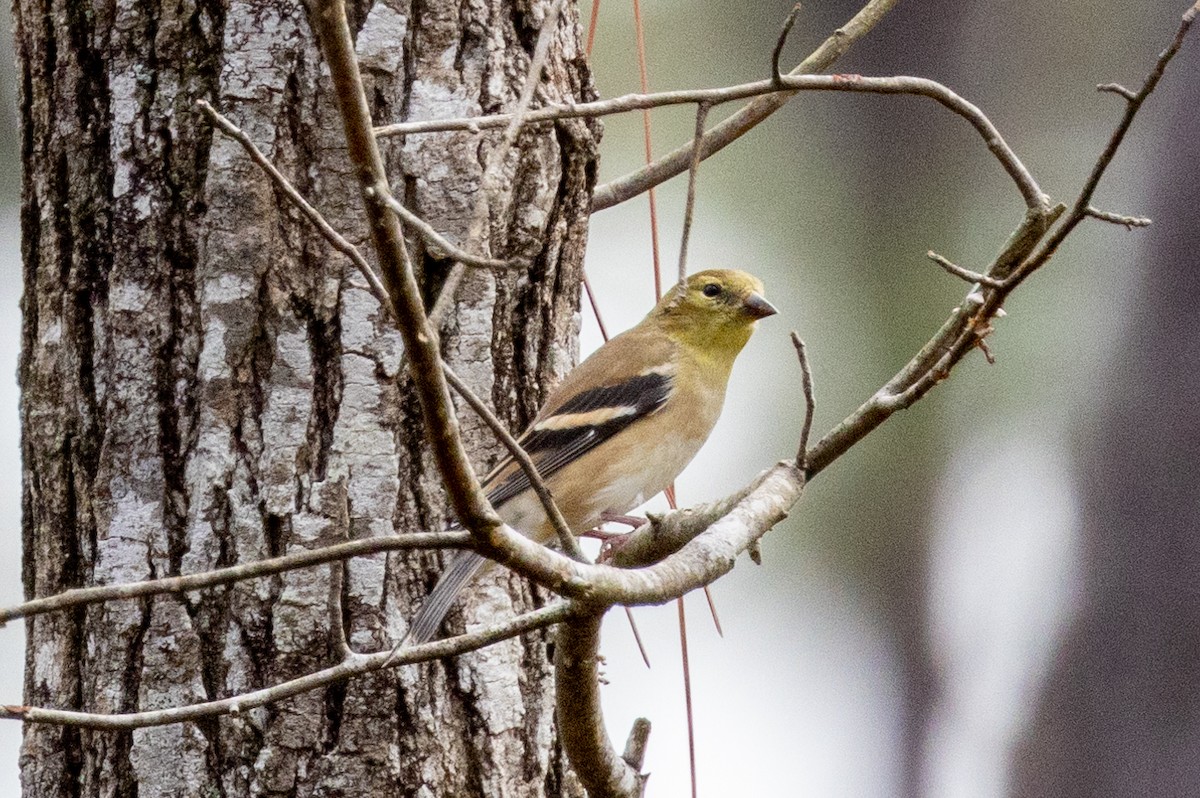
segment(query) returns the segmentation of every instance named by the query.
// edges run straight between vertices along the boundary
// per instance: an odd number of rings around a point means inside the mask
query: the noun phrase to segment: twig
[[[647,669],[651,669],[651,664],[648,656],[648,652],[641,637],[639,629],[634,618],[630,607],[623,607],[625,614],[633,635],[635,643]]]
[[[802,4],[797,1],[785,20],[773,51],[771,61],[771,71],[772,79],[776,85],[781,85],[783,77],[780,66],[780,61],[787,39],[798,16],[802,9]]]
[[[718,611],[713,598],[711,589],[709,585],[705,585],[702,591],[704,595],[715,629],[719,637],[724,637],[723,630]]]
[[[447,380],[488,426],[504,445],[525,474],[555,529],[564,552],[573,559],[582,562],[590,562],[579,547],[575,536],[557,507],[551,494],[540,475],[535,464],[519,443],[481,399],[447,365],[443,364]]]
[[[1073,229],[1085,218],[1097,187],[1142,105],[1161,79],[1168,64],[1178,51],[1200,10],[1198,1],[1183,16],[1173,40],[1159,56],[1140,89],[1127,103],[1123,114],[1069,211],[1061,205],[1045,211],[1029,207],[1024,221],[1012,235],[988,272],[988,276],[1004,283],[986,296],[970,295],[935,335],[886,385],[821,439],[809,452],[805,477],[810,479],[898,410],[910,406],[941,380],[946,378],[955,364],[976,347],[990,328],[988,320],[997,314],[1007,296],[1031,274],[1046,264]]]
[[[928,258],[937,264],[950,274],[957,276],[969,283],[975,283],[993,288],[1002,288],[1004,284],[1003,280],[998,280],[987,275],[971,271],[955,264],[934,251],[930,250],[926,254]]]
[[[590,56],[593,48],[595,35],[598,25],[598,18],[600,6],[600,0],[593,0],[585,48],[585,54]]]
[[[1087,216],[1093,196],[1105,172],[1110,165],[1142,105],[1157,86],[1169,64],[1181,47],[1200,10],[1200,0],[1182,15],[1181,21],[1173,40],[1160,55],[1145,79],[1140,90],[1130,96],[1128,91],[1120,92],[1127,100],[1124,113],[1092,170],[1071,209],[1061,223],[1026,261],[1014,277],[1018,283],[1046,263],[1077,224]]]
[[[594,292],[585,269],[582,274],[582,278],[586,295],[592,308],[593,314],[602,337],[602,340],[606,342],[609,340],[609,335],[602,317]]]
[[[803,471],[807,469],[807,456],[808,444],[811,432],[815,410],[815,400],[812,374],[807,355],[805,344],[796,331],[791,331],[791,338],[800,364],[802,379],[802,388],[806,406],[805,413],[796,460],[797,467]]]
[[[334,666],[268,687],[228,698],[179,707],[133,713],[113,714],[79,712],[11,705],[0,707],[0,720],[17,720],[25,722],[108,730],[130,730],[229,715],[234,715],[382,669],[390,659],[394,666],[431,661],[472,651],[532,630],[554,625],[579,614],[580,609],[572,603],[559,602],[475,632],[403,649],[393,657],[391,649],[367,655],[356,654]]]
[[[261,168],[283,193],[286,198],[302,213],[334,249],[344,254],[367,280],[369,288],[381,305],[390,309],[391,305],[387,292],[375,271],[357,248],[333,228],[319,211],[314,207],[307,200],[256,146],[244,132],[216,110],[206,100],[198,100],[197,105],[209,118],[215,127],[242,146],[253,162]]]
[[[408,254],[399,219],[377,200],[366,202],[368,226],[409,362],[409,371],[421,404],[429,442],[453,509],[461,524],[480,539],[487,539],[491,532],[502,525],[482,490],[463,446],[441,363],[436,334],[426,318],[421,295]],[[378,197],[387,190],[387,176],[374,135],[343,0],[318,0],[310,17],[320,40],[344,126],[349,157],[365,196],[370,188]]]
[[[1120,84],[1116,83],[1101,84],[1096,87],[1098,91],[1118,94],[1127,100],[1132,101],[1136,99],[1137,94]]]
[[[331,562],[330,566],[329,593],[329,633],[333,647],[342,661],[350,659],[354,654],[349,645],[344,622],[344,612],[342,598],[344,586],[344,562]]]
[[[417,231],[428,243],[448,257],[466,266],[496,269],[527,268],[529,263],[518,261],[507,261],[473,255],[456,246],[440,234],[430,225],[406,207],[389,191],[380,192],[378,199],[403,220],[405,224]]]
[[[482,176],[467,235],[468,241],[484,251],[490,250],[490,236],[486,235],[490,219],[491,198],[501,192],[500,171],[525,122],[548,55],[550,42],[556,29],[560,12],[565,0],[555,0],[543,20],[518,102],[512,112],[506,115],[505,130],[500,140],[488,155]],[[456,263],[447,275],[429,316],[432,325],[439,325],[452,304],[465,272],[462,263]]]
[[[687,259],[688,247],[694,212],[696,183],[700,160],[697,148],[688,173],[688,183],[680,249],[678,267],[678,282],[683,283],[687,277]],[[694,141],[700,141],[703,137],[705,121],[709,110],[709,105],[702,103],[697,105],[696,113]]]
[[[1085,214],[1096,219],[1114,224],[1123,226],[1128,229],[1148,227],[1154,222],[1149,218],[1124,215],[1103,211],[1093,206],[1089,205],[1083,210]]]
[[[643,767],[652,723],[647,718],[637,718],[634,722],[628,737],[622,758],[636,771],[640,772]]]
[[[876,77],[853,75],[805,75],[783,75],[780,85],[770,79],[721,88],[671,91],[652,94],[632,94],[612,99],[566,106],[554,106],[529,112],[526,121],[602,116],[671,105],[704,103],[715,105],[749,97],[791,96],[800,91],[823,91],[922,96],[939,103],[971,124],[1017,186],[1027,207],[1044,207],[1049,203],[1035,180],[992,123],[978,108],[945,86],[932,80],[909,76]],[[492,116],[454,119],[425,123],[406,123],[379,129],[379,134],[423,132],[438,130],[463,130],[499,126],[511,119],[510,115],[500,114]],[[600,186],[593,195],[593,213],[641,193],[641,189],[609,199]],[[687,157],[682,172],[689,167],[694,157],[693,148],[689,146],[682,149]],[[705,133],[704,140],[709,141],[713,133],[727,123],[728,119]],[[700,152],[701,160],[709,155],[703,146]]]
[[[434,533],[414,533],[354,540],[283,556],[188,575],[127,583],[71,589],[52,596],[35,599],[0,610],[0,626],[15,619],[107,601],[132,599],[168,593],[184,593],[349,559],[383,552],[416,549],[447,548],[471,548],[471,536],[464,532],[438,532]]]

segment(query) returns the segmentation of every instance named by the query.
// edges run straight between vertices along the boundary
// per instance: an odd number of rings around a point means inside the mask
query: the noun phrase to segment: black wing
[[[650,373],[640,375],[619,383],[584,391],[566,402],[551,415],[536,422],[518,441],[533,460],[542,478],[546,479],[577,458],[643,418],[659,410],[669,398],[672,387],[672,378],[666,374]],[[517,469],[490,492],[487,498],[496,506],[530,488],[530,481],[523,470]]]

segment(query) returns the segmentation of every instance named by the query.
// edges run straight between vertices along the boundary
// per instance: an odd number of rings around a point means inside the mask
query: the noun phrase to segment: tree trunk
[[[447,515],[414,396],[401,371],[401,343],[358,274],[291,210],[235,143],[214,133],[194,104],[204,98],[235,121],[351,241],[365,242],[364,224],[326,75],[303,5],[293,2],[16,0],[16,38],[22,72],[24,277],[22,383],[25,591],[32,598],[74,587],[191,573],[351,539],[443,527]],[[563,795],[575,791],[553,740],[553,694],[544,636],[529,635],[472,656],[387,672],[217,721],[117,733],[28,725],[20,762],[28,796],[401,795]],[[29,705],[124,713],[236,695],[327,666],[339,656],[330,639],[330,585],[338,586],[347,638],[359,652],[389,647],[437,574],[438,556],[415,554],[357,558],[337,570],[317,568],[190,594],[104,604],[29,620],[25,700]],[[468,274],[442,336],[446,359],[516,427],[531,417],[547,388],[574,362],[578,290],[599,129],[578,120],[526,131],[507,165],[509,199],[492,199],[492,253],[532,257],[528,270]],[[376,122],[494,112],[514,104],[548,1],[382,0],[350,8],[351,21]],[[454,241],[464,244],[484,160],[495,137],[462,132],[382,141],[396,195]],[[575,9],[561,17],[539,96],[551,102],[592,97]],[[450,265],[412,242],[428,299],[435,295]],[[500,451],[467,411],[463,431],[482,468]],[[486,587],[481,614],[507,611],[530,596]]]

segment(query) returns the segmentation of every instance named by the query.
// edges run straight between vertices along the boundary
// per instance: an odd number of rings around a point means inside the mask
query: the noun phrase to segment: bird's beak
[[[746,298],[743,303],[748,315],[757,320],[774,315],[778,312],[776,308],[762,296],[756,292],[752,292]]]

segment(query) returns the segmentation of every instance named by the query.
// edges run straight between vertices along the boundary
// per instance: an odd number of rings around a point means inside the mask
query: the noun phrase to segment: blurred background
[[[718,637],[699,593],[686,601],[701,796],[1159,796],[1200,794],[1200,457],[1200,321],[1196,309],[1200,283],[1200,40],[1189,41],[1138,121],[1096,198],[1101,207],[1154,218],[1155,226],[1140,232],[1091,222],[1080,227],[1049,266],[1012,297],[993,337],[994,367],[974,353],[927,399],[893,418],[814,480],[791,518],[764,538],[762,568],[745,561],[713,589],[726,636]],[[763,125],[701,167],[689,268],[735,266],[759,273],[781,314],[763,322],[738,366],[721,426],[678,486],[684,505],[721,496],[794,449],[802,416],[799,373],[787,334],[795,328],[807,342],[817,385],[816,437],[822,435],[886,381],[942,323],[967,288],[924,259],[930,248],[973,269],[986,265],[1022,216],[1015,189],[969,125],[926,99],[815,94],[800,95]],[[834,67],[839,73],[920,75],[943,82],[984,110],[1053,199],[1071,202],[1123,110],[1122,101],[1093,87],[1114,80],[1136,88],[1177,27],[1185,2],[905,1]],[[680,2],[642,2],[651,89],[717,86],[767,77],[775,36],[792,3]],[[676,607],[635,610],[653,667],[644,669],[624,617],[612,612],[606,626],[608,723],[620,743],[638,714],[651,718],[649,796],[688,795],[688,757]],[[587,266],[610,331],[631,325],[653,301],[647,197],[594,215]],[[603,97],[639,90],[632,0],[603,0],[593,52],[596,83]],[[861,2],[805,2],[782,61],[790,68],[860,7]],[[623,175],[643,162],[641,116],[607,119],[600,181]],[[681,176],[658,192],[664,269],[674,274],[687,179]],[[654,111],[654,151],[660,155],[692,136],[693,110]],[[599,338],[585,309],[585,347]]]
[[[1164,796],[1200,794],[1200,413],[1200,255],[1200,31],[1195,31],[1138,120],[1096,198],[1103,209],[1155,218],[1148,231],[1085,222],[1050,265],[1013,295],[990,343],[998,363],[973,354],[930,396],[888,422],[815,479],[791,517],[765,537],[761,569],[746,561],[712,589],[726,633],[719,638],[700,594],[686,601],[701,796]],[[737,368],[721,426],[678,486],[683,505],[720,497],[795,450],[803,408],[789,330],[806,339],[817,385],[816,438],[823,434],[887,380],[947,317],[966,289],[923,257],[930,248],[971,269],[984,266],[1022,216],[1017,192],[970,126],[930,101],[915,98],[805,94],[701,168],[689,268],[734,266],[758,273],[782,313],[764,322]],[[1111,80],[1136,88],[1177,27],[1184,0],[1044,2],[1028,0],[907,0],[835,66],[837,72],[919,75],[944,82],[985,111],[1053,199],[1070,202],[1123,110],[1121,99],[1093,88]],[[725,85],[763,78],[788,2],[647,0],[642,7],[652,90]],[[619,745],[636,715],[651,717],[649,797],[688,795],[688,755],[676,607],[636,610],[653,668],[645,670],[622,614],[612,613],[605,631],[607,720]],[[0,603],[20,601],[20,506],[16,363],[19,346],[19,160],[12,44],[5,36],[0,67],[0,240],[5,278],[0,287],[0,450],[6,479],[0,481]],[[654,302],[646,196],[594,216],[587,267],[610,332],[632,325]],[[608,97],[639,89],[631,0],[603,0],[593,54],[596,85]],[[783,62],[790,68],[858,9],[860,2],[810,0],[795,26]],[[600,180],[633,171],[644,159],[640,114],[607,118]],[[658,192],[665,278],[675,271],[686,179],[678,177]],[[0,703],[21,698],[22,632],[19,623],[0,632]],[[654,112],[654,151],[664,153],[692,135],[691,108]],[[16,794],[19,726],[0,723],[0,794]],[[599,345],[599,331],[585,307],[583,350]],[[735,108],[713,109],[710,125]]]

